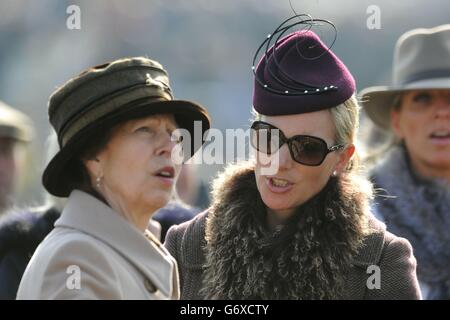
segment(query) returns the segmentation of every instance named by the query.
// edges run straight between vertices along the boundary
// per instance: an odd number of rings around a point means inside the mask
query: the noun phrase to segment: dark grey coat
[[[345,299],[420,299],[420,292],[416,276],[416,261],[412,254],[412,249],[408,241],[398,237],[386,231],[384,224],[374,218],[370,218],[369,225],[375,230],[365,238],[363,247],[359,252],[346,282]],[[202,268],[205,262],[205,254],[204,249],[206,245],[205,236],[205,223],[208,212],[204,211],[192,220],[171,228],[167,234],[165,246],[178,262],[180,277],[181,299],[204,299],[198,294],[202,284],[203,273]],[[381,284],[380,289],[368,289],[367,284],[368,277],[373,273],[367,273],[367,268],[371,265],[376,265],[380,267],[381,275]]]
[[[218,179],[214,185],[212,206],[192,220],[171,228],[166,237],[165,246],[178,262],[180,275],[182,299],[201,299],[205,298],[232,299],[249,298],[276,299],[421,299],[416,273],[416,262],[409,242],[386,231],[385,225],[379,221],[371,214],[367,205],[368,194],[348,175],[330,180],[321,192],[299,208],[285,233],[292,241],[281,238],[284,243],[277,242],[278,238],[264,238],[265,230],[256,229],[263,214],[264,207],[256,185],[254,169],[250,163],[228,168]],[[380,289],[373,288],[373,274],[380,272]],[[273,241],[275,252],[270,256],[266,252],[268,241]],[[313,250],[319,243],[327,247]],[[339,257],[335,252],[339,245]],[[294,257],[303,253],[308,256]],[[289,259],[279,258],[286,254]],[[261,265],[261,259],[265,260],[266,264]]]

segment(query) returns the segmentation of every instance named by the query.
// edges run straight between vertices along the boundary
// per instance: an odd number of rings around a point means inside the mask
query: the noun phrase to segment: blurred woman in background
[[[364,109],[375,125],[393,138],[381,151],[375,152],[375,164],[370,173],[372,180],[379,191],[375,200],[374,210],[379,218],[385,221],[388,229],[409,240],[413,247],[418,263],[418,277],[424,299],[450,299],[450,111],[450,25],[444,25],[435,28],[411,30],[400,37],[395,48],[393,71],[393,87],[369,87],[361,93]]]

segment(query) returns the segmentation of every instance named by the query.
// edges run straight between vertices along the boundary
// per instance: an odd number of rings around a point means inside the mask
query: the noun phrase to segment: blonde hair
[[[356,97],[354,95],[341,104],[335,107],[330,109],[332,115],[336,130],[336,143],[341,144],[355,144],[356,140],[357,132],[359,128],[359,112],[360,108],[357,101]]]
[[[336,131],[336,135],[335,139],[337,144],[343,144],[347,145],[351,144],[355,145],[356,143],[359,127],[359,113],[360,107],[356,98],[353,94],[349,99],[345,101],[341,104],[333,108],[329,109],[331,113],[335,127]],[[356,149],[354,154],[350,160],[347,167],[347,171],[353,171],[358,169],[359,163],[359,157]]]
[[[369,119],[366,113],[366,119],[367,125],[363,126],[365,130],[362,135],[362,139],[367,149],[366,153],[363,158],[364,162],[369,169],[373,168],[383,157],[387,153],[391,151],[391,149],[395,148],[401,145],[403,140],[396,135],[393,131],[392,128],[388,129],[381,128],[370,119]],[[403,92],[395,95],[389,107],[389,113],[393,110],[399,111],[402,108]]]

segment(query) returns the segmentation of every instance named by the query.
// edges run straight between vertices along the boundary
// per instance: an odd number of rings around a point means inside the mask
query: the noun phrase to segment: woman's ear
[[[353,144],[349,144],[340,152],[338,152],[338,161],[335,166],[333,171],[333,175],[338,175],[342,173],[344,171],[353,155],[355,151],[355,147]]]
[[[88,172],[91,177],[97,177],[102,176],[102,170],[100,160],[97,158],[93,158],[91,159],[83,159],[82,161],[86,168]]]

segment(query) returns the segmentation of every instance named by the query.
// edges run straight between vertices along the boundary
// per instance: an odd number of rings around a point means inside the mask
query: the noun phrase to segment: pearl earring
[[[332,176],[336,177],[337,176],[337,172],[335,169],[332,174]]]
[[[99,190],[101,186],[101,183],[102,177],[100,176],[99,175],[96,179],[96,185]]]

